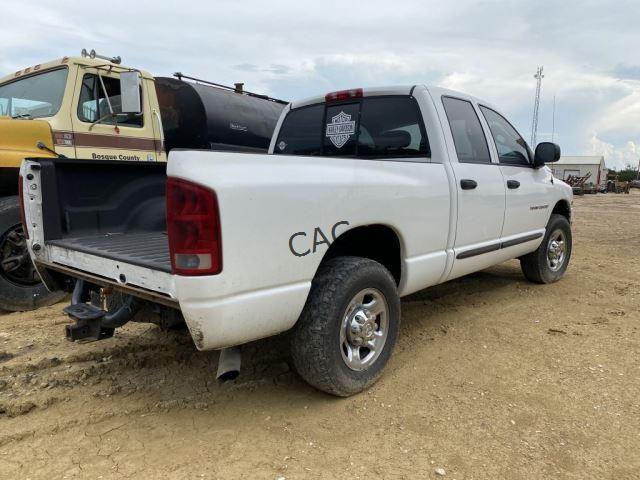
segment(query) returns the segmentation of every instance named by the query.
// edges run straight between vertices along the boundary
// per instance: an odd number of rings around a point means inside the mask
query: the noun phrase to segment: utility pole
[[[535,149],[537,140],[537,134],[538,120],[540,99],[541,87],[541,82],[544,77],[543,72],[543,66],[539,66],[537,71],[534,77],[537,81],[535,98],[531,134],[531,148]]]

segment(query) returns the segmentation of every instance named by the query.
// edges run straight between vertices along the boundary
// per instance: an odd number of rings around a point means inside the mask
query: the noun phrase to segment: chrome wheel
[[[566,257],[567,249],[566,237],[563,231],[557,228],[549,237],[547,248],[547,263],[550,269],[555,272],[561,269],[564,263]]]
[[[340,332],[340,347],[343,360],[350,369],[357,371],[361,371],[371,366],[376,361],[383,349],[388,335],[389,325],[389,309],[385,298],[379,290],[373,288],[362,290],[353,297],[344,314]]]

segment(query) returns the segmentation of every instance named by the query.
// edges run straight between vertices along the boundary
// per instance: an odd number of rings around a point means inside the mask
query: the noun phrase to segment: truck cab
[[[50,128],[50,136],[36,139],[49,144],[56,153],[71,158],[141,160],[157,161],[167,159],[161,141],[162,134],[159,105],[155,92],[154,79],[149,73],[129,68],[114,62],[91,57],[65,57],[58,60],[26,68],[0,79],[0,116],[5,117],[1,128],[5,128],[17,121],[24,122],[23,129],[30,130],[29,121],[46,122]],[[122,115],[120,74],[134,71],[139,73],[141,97],[141,110],[140,114]],[[0,167],[17,169],[22,159],[2,157],[3,150],[16,149],[20,145],[0,145]],[[23,148],[31,152],[35,145],[31,145],[32,135],[21,138]],[[9,141],[14,137],[6,136]]]

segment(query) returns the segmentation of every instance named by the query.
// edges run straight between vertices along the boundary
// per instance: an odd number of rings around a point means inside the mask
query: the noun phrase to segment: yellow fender
[[[29,157],[53,157],[54,155],[45,150],[41,150],[36,146],[38,142],[42,142],[50,149],[54,150],[53,139],[50,124],[46,121],[39,120],[13,119],[9,117],[0,117],[0,168],[19,168],[24,158]]]

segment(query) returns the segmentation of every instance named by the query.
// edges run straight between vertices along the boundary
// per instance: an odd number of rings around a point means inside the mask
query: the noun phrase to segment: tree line
[[[619,181],[629,181],[634,180],[638,178],[638,169],[628,164],[624,169],[620,170],[611,169],[609,174],[613,173],[617,174]]]

